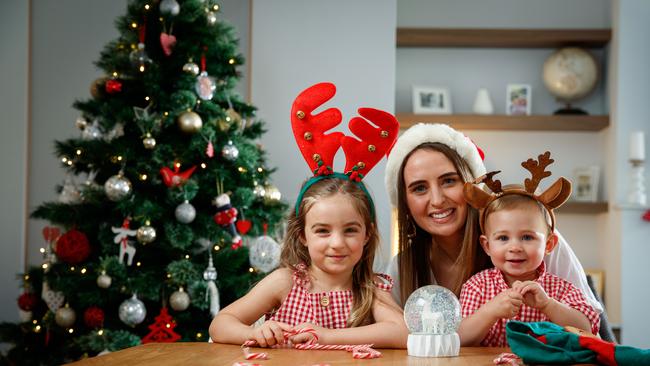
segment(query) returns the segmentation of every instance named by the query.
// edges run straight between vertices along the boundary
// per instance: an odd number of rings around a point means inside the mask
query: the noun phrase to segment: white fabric
[[[466,161],[474,177],[480,177],[487,172],[476,146],[468,137],[445,124],[433,124],[419,123],[406,130],[397,140],[388,157],[385,173],[385,184],[392,206],[396,208],[398,194],[397,189],[399,169],[405,157],[414,149],[423,143],[430,142],[436,142],[441,143],[455,150],[461,158]]]
[[[597,300],[588,285],[582,265],[565,239],[556,229],[555,231],[559,239],[558,244],[554,250],[544,259],[547,271],[556,275],[570,282],[582,291],[590,305],[599,313],[603,313],[603,306]],[[393,278],[394,284],[391,293],[396,302],[402,306],[400,299],[400,280],[398,268],[397,254],[388,263],[384,272]],[[437,284],[432,272],[430,277],[434,280],[432,284]]]

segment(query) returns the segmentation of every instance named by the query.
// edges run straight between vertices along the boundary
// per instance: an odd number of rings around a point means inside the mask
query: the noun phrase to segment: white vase
[[[485,88],[480,88],[477,92],[473,106],[473,112],[477,114],[494,114],[494,109],[488,90]]]

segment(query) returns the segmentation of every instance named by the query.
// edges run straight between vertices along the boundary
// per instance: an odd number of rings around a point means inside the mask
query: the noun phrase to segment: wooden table
[[[345,365],[366,365],[370,366],[387,365],[451,365],[458,366],[481,365],[493,365],[493,360],[498,354],[509,351],[509,348],[462,347],[459,357],[445,358],[421,358],[408,356],[406,350],[384,349],[378,349],[382,354],[381,358],[366,360],[357,360],[352,358],[351,353],[344,351],[324,351],[285,349],[265,349],[269,354],[269,360],[247,361],[264,366],[281,365],[301,365],[310,366],[316,364]],[[70,364],[77,366],[109,365],[122,366],[130,365],[155,366],[178,365],[208,365],[231,366],[236,362],[247,362],[244,357],[240,346],[212,343],[151,343],[126,349],[101,356],[89,358]],[[263,349],[255,348],[255,353]]]

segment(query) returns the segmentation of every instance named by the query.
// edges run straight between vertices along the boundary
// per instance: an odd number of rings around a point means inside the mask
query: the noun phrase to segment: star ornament
[[[184,171],[179,171],[180,167],[176,165],[173,171],[168,167],[163,167],[159,170],[162,177],[164,183],[168,188],[177,187],[182,185],[189,179],[196,168],[196,166],[192,166],[192,167]]]

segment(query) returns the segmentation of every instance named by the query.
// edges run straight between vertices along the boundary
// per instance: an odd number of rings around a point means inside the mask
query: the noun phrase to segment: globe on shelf
[[[594,57],[588,52],[582,49],[574,47],[567,47],[559,50],[550,55],[544,63],[542,76],[544,84],[551,94],[555,96],[559,101],[566,103],[566,107],[558,110],[553,113],[558,114],[579,114],[584,115],[588,113],[583,110],[571,107],[570,103],[586,96],[594,89],[598,80],[598,66]]]
[[[404,318],[409,331],[407,346],[409,356],[426,357],[443,357],[458,356],[460,348],[460,340],[457,331],[461,318],[459,301],[453,293],[446,288],[436,285],[422,286],[412,293],[407,300],[404,307]]]

